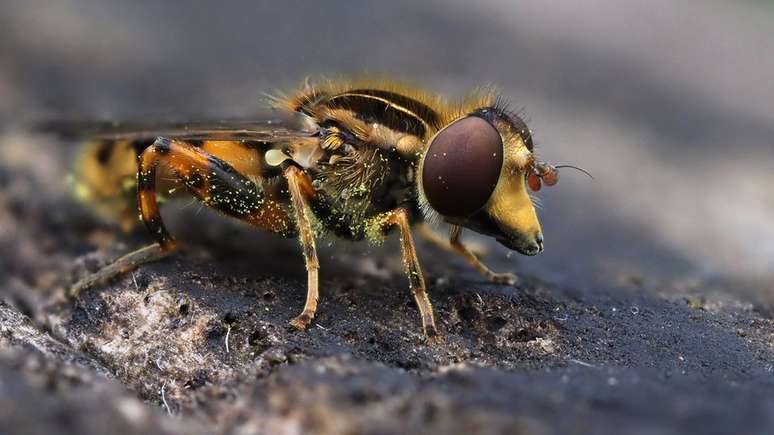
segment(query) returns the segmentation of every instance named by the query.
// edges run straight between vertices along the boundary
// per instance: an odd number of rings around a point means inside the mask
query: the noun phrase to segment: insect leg
[[[423,239],[444,250],[451,252],[453,251],[447,239],[439,234],[431,228],[427,223],[421,222],[415,226],[417,231],[417,234]]]
[[[435,322],[432,306],[427,293],[423,275],[420,266],[412,236],[407,210],[400,208],[375,216],[370,224],[382,231],[396,225],[400,230],[402,254],[405,271],[409,281],[409,285],[419,310],[425,334],[428,339],[433,340],[438,339],[439,335]]]
[[[255,226],[287,236],[295,235],[295,230],[283,205],[279,202],[266,197],[261,187],[252,180],[234,169],[231,165],[193,145],[182,141],[159,138],[140,154],[137,178],[137,194],[141,218],[158,243],[130,253],[76,284],[70,293],[75,294],[82,290],[125,273],[144,263],[156,260],[175,249],[175,242],[164,225],[159,212],[156,190],[156,171],[159,164],[164,163],[202,203],[229,216],[237,218]]]
[[[449,238],[443,236],[438,233],[425,222],[422,222],[415,225],[416,232],[421,238],[431,243],[437,247],[451,253],[459,254],[459,251],[451,245]],[[478,258],[485,256],[489,253],[489,249],[484,243],[469,242],[464,246]]]
[[[469,264],[475,268],[480,274],[493,283],[500,284],[515,285],[518,281],[517,276],[511,273],[498,273],[494,272],[481,262],[477,256],[462,243],[460,239],[462,232],[462,228],[455,225],[452,229],[449,242],[453,250],[465,257]]]
[[[144,157],[149,153],[158,153],[155,143],[140,155],[137,175],[138,187],[138,199],[141,217],[156,238],[158,243],[144,247],[123,256],[92,274],[76,282],[68,291],[68,297],[76,297],[83,291],[94,286],[108,281],[135,269],[143,264],[158,260],[175,249],[175,243],[164,226],[159,213],[156,196],[155,186],[156,160],[152,161],[148,164],[150,159]]]
[[[318,290],[319,282],[318,278],[319,264],[316,251],[315,236],[308,217],[309,209],[307,201],[315,195],[309,179],[301,170],[294,166],[290,166],[285,170],[284,174],[288,182],[300,242],[305,261],[308,277],[307,295],[305,305],[301,314],[294,318],[290,323],[295,329],[303,330],[310,324],[315,315],[319,295]]]
[[[108,281],[116,277],[131,271],[143,264],[159,260],[165,256],[169,251],[164,251],[159,245],[154,243],[127,254],[123,256],[94,273],[83,278],[74,284],[68,291],[68,297],[75,298],[83,291]]]
[[[295,236],[295,230],[290,222],[284,205],[280,202],[268,197],[261,186],[237,170],[227,162],[187,142],[163,138],[159,138],[139,156],[138,187],[138,201],[141,218],[164,251],[174,249],[175,242],[162,222],[157,205],[155,172],[158,165],[162,163],[169,167],[175,176],[181,180],[190,192],[204,204],[228,216],[236,218],[258,227],[287,236]]]

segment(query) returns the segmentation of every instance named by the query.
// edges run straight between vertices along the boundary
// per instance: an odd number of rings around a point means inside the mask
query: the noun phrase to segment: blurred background
[[[12,132],[28,121],[52,117],[116,119],[159,117],[248,116],[264,107],[264,93],[294,87],[306,77],[343,77],[368,73],[385,75],[458,98],[476,86],[494,84],[526,115],[542,159],[578,165],[595,174],[595,182],[566,169],[558,186],[540,192],[547,251],[537,258],[507,257],[504,249],[492,247],[496,264],[517,264],[517,269],[545,280],[587,288],[614,286],[628,280],[663,282],[676,279],[728,282],[771,300],[774,293],[774,123],[774,3],[768,1],[668,0],[634,1],[527,1],[251,2],[136,2],[3,0],[0,15],[0,121],[6,133],[2,146],[6,163],[21,154]]]

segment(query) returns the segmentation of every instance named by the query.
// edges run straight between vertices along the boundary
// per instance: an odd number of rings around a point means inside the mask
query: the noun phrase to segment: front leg
[[[285,170],[284,175],[288,182],[296,224],[298,229],[299,239],[304,257],[308,276],[307,295],[305,305],[301,314],[296,317],[289,323],[298,330],[306,329],[315,316],[319,294],[319,279],[318,275],[319,265],[316,251],[315,236],[308,217],[309,210],[308,200],[314,197],[314,192],[309,179],[300,169],[294,166],[290,166]]]
[[[408,278],[410,289],[414,297],[420,313],[425,335],[429,340],[436,340],[440,337],[435,323],[433,311],[427,292],[423,276],[412,237],[407,210],[400,208],[375,216],[369,220],[369,230],[375,232],[374,236],[379,237],[388,229],[393,226],[397,226],[400,230],[403,261],[405,272]]]
[[[515,274],[509,273],[497,273],[488,268],[481,260],[462,243],[460,239],[462,232],[462,228],[458,226],[454,226],[451,231],[449,243],[453,250],[465,257],[469,264],[474,267],[477,271],[489,281],[497,284],[516,285],[518,282],[518,278]]]
[[[422,239],[447,252],[458,254],[460,252],[451,245],[449,237],[438,233],[425,222],[421,222],[415,225],[416,232]],[[490,250],[488,246],[483,243],[477,242],[469,242],[465,245],[476,257],[480,258],[488,255]]]

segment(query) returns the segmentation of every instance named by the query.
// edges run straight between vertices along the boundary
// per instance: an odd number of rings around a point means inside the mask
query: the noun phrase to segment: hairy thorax
[[[398,207],[405,207],[413,212],[417,209],[412,183],[414,172],[414,164],[404,159],[396,153],[375,148],[356,150],[348,145],[335,152],[326,154],[315,166],[307,169],[312,179],[312,186],[315,191],[315,198],[310,205],[320,229],[346,239],[358,240],[365,237],[367,219]]]

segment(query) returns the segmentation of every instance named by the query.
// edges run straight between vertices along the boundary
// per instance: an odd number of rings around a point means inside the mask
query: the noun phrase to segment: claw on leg
[[[437,329],[434,323],[425,327],[424,330],[425,340],[427,344],[439,344],[443,342],[443,337]]]
[[[310,313],[304,312],[294,318],[289,322],[292,327],[299,331],[305,330],[311,324],[314,314],[315,313]]]
[[[290,325],[297,330],[305,330],[310,325],[316,314],[318,294],[318,280],[317,269],[308,269],[308,289],[306,302],[301,314],[300,314],[290,321]]]
[[[512,286],[517,285],[519,281],[517,276],[512,273],[494,273],[487,278],[493,283]]]

